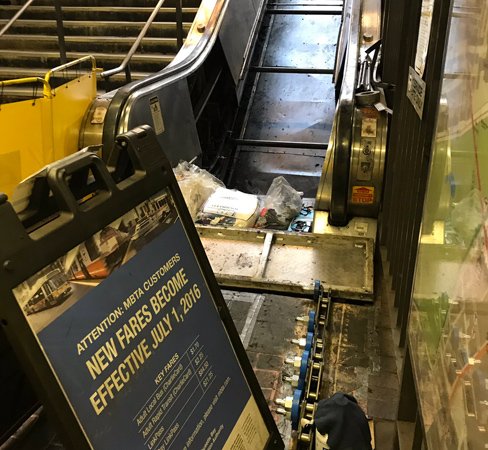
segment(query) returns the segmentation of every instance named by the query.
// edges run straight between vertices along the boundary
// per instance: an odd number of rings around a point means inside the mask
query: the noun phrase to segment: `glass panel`
[[[488,138],[488,6],[486,0],[455,1],[451,24],[431,168],[425,204],[413,296],[409,333],[413,364],[428,447],[432,449],[475,449],[488,448],[488,366],[487,348],[488,342]]]

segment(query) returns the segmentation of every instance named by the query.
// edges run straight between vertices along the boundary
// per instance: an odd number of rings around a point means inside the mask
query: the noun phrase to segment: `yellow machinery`
[[[0,82],[0,93],[6,86],[42,84],[43,94],[41,98],[36,98],[0,105],[0,134],[1,138],[0,155],[0,190],[11,196],[14,188],[21,180],[37,171],[46,165],[78,150],[78,139],[80,126],[86,110],[97,95],[96,72],[96,62],[94,56],[87,56],[54,68],[47,72],[44,78],[36,77],[24,78]],[[77,67],[87,61],[91,63],[91,71],[82,74],[60,86],[52,87],[51,80],[55,74],[63,72],[70,68]]]

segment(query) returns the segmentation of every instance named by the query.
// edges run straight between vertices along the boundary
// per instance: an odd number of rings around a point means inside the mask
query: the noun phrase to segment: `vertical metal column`
[[[451,0],[436,0],[434,10],[424,79],[426,83],[426,92],[422,120],[418,116],[406,94],[408,78],[408,68],[414,65],[417,42],[417,33],[411,30],[418,30],[422,0],[414,0],[406,4],[405,9],[400,56],[401,65],[399,71],[391,129],[383,211],[383,223],[381,233],[381,242],[386,245],[395,295],[395,304],[398,308],[397,325],[401,327],[400,340],[401,347],[405,344],[406,334],[423,206],[440,95],[441,80],[451,6]],[[386,36],[387,41],[391,36]]]
[[[177,47],[179,51],[183,45],[183,23],[182,4],[182,0],[177,0],[176,3],[176,29]]]
[[[57,32],[59,49],[60,53],[60,65],[65,64],[67,61],[64,28],[63,21],[62,8],[59,0],[54,0],[56,19]]]

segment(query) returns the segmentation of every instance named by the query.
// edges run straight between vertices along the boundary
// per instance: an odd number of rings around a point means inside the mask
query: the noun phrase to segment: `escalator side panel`
[[[106,94],[111,100],[104,120],[102,138],[102,155],[105,160],[110,153],[116,136],[129,130],[128,124],[134,120],[130,118],[131,111],[139,111],[138,107],[133,109],[140,97],[146,97],[146,102],[138,117],[152,118],[148,124],[153,124],[152,116],[148,112],[148,102],[151,98],[158,97],[162,107],[163,99],[173,99],[169,104],[171,108],[178,103],[183,103],[186,112],[189,94],[187,85],[183,90],[182,85],[175,85],[176,81],[187,84],[186,78],[197,70],[203,63],[215,44],[227,4],[227,0],[204,0],[199,9],[194,22],[182,48],[171,64],[161,71],[141,80],[132,82],[116,91]],[[157,135],[159,144],[163,147],[169,156],[166,139],[162,138],[163,133]],[[185,117],[178,126],[180,130],[186,124],[188,119],[185,113]],[[168,158],[172,161],[179,159],[179,155],[172,155]],[[192,150],[195,155],[201,152],[199,144],[198,147]],[[162,108],[163,120],[168,115]],[[165,133],[168,133],[169,124],[165,124]],[[184,93],[181,100],[177,96],[180,92]],[[167,93],[163,94],[162,91],[168,89]],[[174,134],[178,134],[178,130],[174,130]],[[189,131],[193,136],[193,130]]]
[[[219,33],[219,37],[235,83],[237,88],[243,76],[243,70],[250,51],[252,47],[252,42],[253,38],[256,34],[256,28],[260,18],[260,12],[263,4],[263,0],[241,0],[237,1],[230,1]]]
[[[155,127],[159,144],[164,148],[173,166],[183,159],[190,160],[197,158],[197,162],[201,163],[202,148],[208,143],[200,141],[192,103],[187,79],[202,67],[208,56],[213,52],[216,42],[220,41],[225,57],[222,65],[225,73],[228,65],[237,96],[239,93],[239,81],[254,43],[255,33],[263,12],[263,0],[203,0],[183,47],[170,65],[161,71],[145,79],[128,84],[114,93],[109,93],[104,96],[111,99],[105,119],[101,138],[103,147],[102,152],[104,160],[109,155],[116,135],[123,133],[136,126],[147,123]],[[205,105],[212,93],[210,89],[208,98],[202,98]],[[159,117],[161,112],[162,121]]]
[[[336,83],[340,83],[340,91],[329,145],[316,198],[316,208],[321,211],[329,210],[328,222],[335,226],[345,226],[352,216],[369,217],[376,217],[378,213],[382,194],[383,175],[386,150],[386,137],[387,119],[386,112],[377,110],[372,104],[385,101],[383,94],[378,91],[373,98],[364,101],[361,90],[372,90],[371,86],[363,85],[356,81],[358,77],[358,62],[367,61],[367,49],[380,39],[380,18],[381,3],[377,0],[364,0],[362,3],[354,0],[347,3],[344,11],[342,28],[338,45],[335,76]]]
[[[184,78],[167,85],[162,89],[142,89],[131,96],[124,109],[124,113],[121,121],[128,130],[144,124],[149,124],[155,129],[159,143],[165,151],[172,166],[176,166],[181,159],[189,161],[202,155],[187,82]]]

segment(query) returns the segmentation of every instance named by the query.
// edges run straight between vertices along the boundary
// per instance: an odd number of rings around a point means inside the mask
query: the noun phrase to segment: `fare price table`
[[[204,351],[204,347],[196,340],[189,349],[187,353],[187,357],[191,365],[194,369],[197,375],[197,378],[203,391],[207,389],[214,380],[214,374],[212,368]]]
[[[138,429],[138,433],[143,437],[146,448],[150,450],[161,450],[171,448],[173,443],[183,429],[187,421],[202,400],[215,379],[211,364],[205,351],[205,346],[201,344],[198,335],[188,348],[182,355],[175,353],[154,380],[157,387],[147,401],[140,409],[133,420]]]

